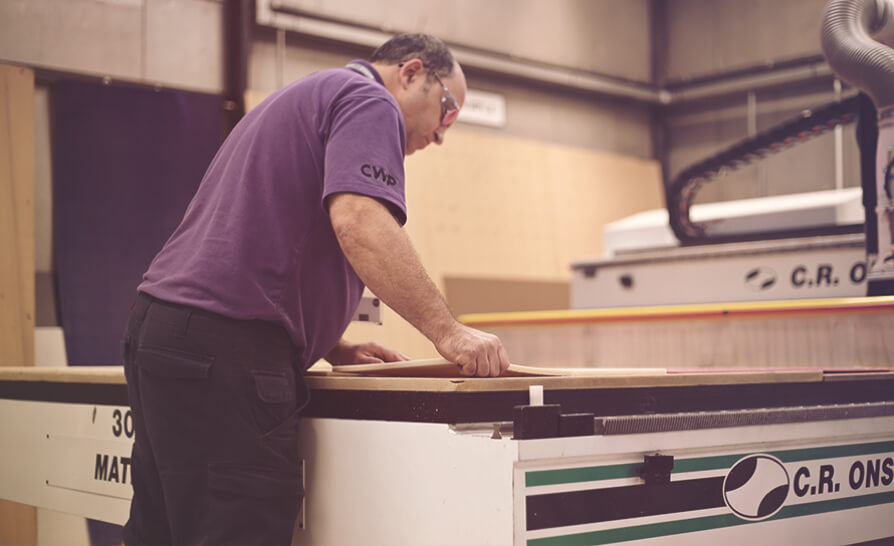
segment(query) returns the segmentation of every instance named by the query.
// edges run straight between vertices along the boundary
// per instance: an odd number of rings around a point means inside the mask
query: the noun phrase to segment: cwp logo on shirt
[[[748,456],[738,461],[728,472],[723,484],[723,496],[728,507],[740,518],[751,521],[761,520],[772,516],[782,508],[788,495],[790,481],[788,473],[779,459],[765,454],[758,454]]]
[[[361,165],[360,171],[363,176],[376,180],[379,179],[388,185],[393,186],[397,184],[397,180],[391,175],[387,173],[383,167],[367,164]]]

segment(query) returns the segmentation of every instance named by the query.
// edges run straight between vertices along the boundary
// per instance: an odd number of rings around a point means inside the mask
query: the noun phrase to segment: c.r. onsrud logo
[[[766,267],[757,267],[747,272],[745,276],[745,282],[748,287],[755,291],[763,291],[768,289],[775,285],[777,279],[777,275],[775,271]]]
[[[726,475],[723,485],[723,494],[725,503],[738,517],[750,521],[758,521],[772,516],[782,508],[788,495],[790,480],[787,472],[781,461],[773,456],[764,454],[756,454],[744,457],[734,464]]]

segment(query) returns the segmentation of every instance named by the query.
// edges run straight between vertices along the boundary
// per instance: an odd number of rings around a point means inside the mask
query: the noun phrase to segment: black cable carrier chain
[[[672,230],[683,245],[738,241],[755,239],[754,234],[730,235],[709,235],[705,225],[694,223],[690,218],[690,209],[696,195],[702,185],[739,168],[777,153],[828,131],[837,126],[854,122],[858,115],[858,97],[854,96],[845,100],[804,111],[798,118],[785,122],[738,143],[682,171],[670,184],[667,192],[669,219]]]

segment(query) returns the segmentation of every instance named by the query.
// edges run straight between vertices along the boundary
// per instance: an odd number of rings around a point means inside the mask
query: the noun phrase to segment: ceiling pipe
[[[228,134],[245,113],[245,93],[247,89],[248,73],[248,64],[251,42],[251,0],[226,0],[223,4],[223,56],[224,86],[223,91],[225,116],[224,129],[224,135]]]
[[[823,79],[830,81],[834,79],[834,74],[826,62],[811,62],[805,65],[770,71],[763,73],[730,77],[717,81],[695,84],[668,91],[669,95],[668,104],[674,104],[709,99],[726,95],[747,93],[752,91],[801,83]]]

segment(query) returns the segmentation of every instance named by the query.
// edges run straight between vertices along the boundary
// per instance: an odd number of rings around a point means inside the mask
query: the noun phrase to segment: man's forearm
[[[381,202],[368,197],[352,194],[338,194],[330,200],[330,215],[337,238],[346,256],[358,275],[374,294],[436,344],[442,336],[456,327],[456,322],[438,290],[426,272],[408,237]]]

